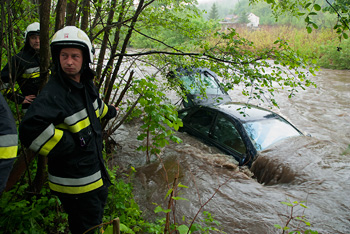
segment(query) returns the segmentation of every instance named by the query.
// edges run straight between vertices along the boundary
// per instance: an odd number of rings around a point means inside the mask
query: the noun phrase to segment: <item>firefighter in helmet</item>
[[[11,100],[19,104],[22,104],[22,109],[24,114],[38,94],[41,85],[40,72],[40,60],[39,56],[40,44],[40,24],[36,22],[29,25],[28,26],[25,31],[25,44],[18,54],[12,57],[2,70],[1,75],[2,85],[0,85],[2,92]]]
[[[68,214],[69,226],[72,233],[82,233],[94,226],[101,224],[110,181],[104,163],[102,155],[102,131],[101,120],[115,117],[118,109],[114,106],[105,104],[99,97],[99,93],[93,82],[94,74],[89,65],[93,60],[94,50],[86,33],[74,26],[66,26],[54,35],[51,44],[51,52],[54,65],[50,79],[31,106],[20,124],[19,133],[21,142],[32,150],[48,157],[48,176],[50,189],[58,196],[65,210]]]

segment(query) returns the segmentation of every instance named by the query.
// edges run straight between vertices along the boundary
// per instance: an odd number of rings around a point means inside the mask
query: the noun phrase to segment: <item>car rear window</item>
[[[211,75],[206,73],[194,73],[196,74],[186,75],[182,76],[181,79],[186,90],[191,94],[199,94],[204,93],[208,95],[222,95],[224,94],[221,89],[219,85]],[[201,90],[201,87],[205,87],[205,89]]]

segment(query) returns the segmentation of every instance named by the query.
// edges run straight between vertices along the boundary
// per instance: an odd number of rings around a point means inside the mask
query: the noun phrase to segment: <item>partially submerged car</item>
[[[304,134],[281,116],[269,110],[260,107],[238,103],[229,102],[224,104],[220,104],[215,106],[194,106],[188,107],[179,111],[179,116],[183,121],[183,127],[179,130],[184,131],[202,140],[208,144],[215,146],[227,154],[232,155],[237,161],[240,166],[245,165],[250,167],[258,152],[263,150],[275,143],[288,137],[301,136]]]
[[[246,165],[250,167],[258,152],[267,148],[278,141],[291,137],[304,135],[303,133],[281,116],[269,110],[259,107],[242,103],[234,103],[228,94],[222,88],[216,74],[208,69],[202,68],[197,68],[185,69],[181,68],[167,76],[174,81],[179,82],[180,86],[187,94],[187,103],[184,99],[183,106],[186,108],[179,111],[179,116],[183,121],[183,126],[179,131],[184,131],[198,138],[211,145],[215,146],[224,152],[234,157],[237,161],[239,165]]]
[[[170,78],[173,82],[177,82],[180,87],[186,92],[187,102],[185,99],[182,104],[186,107],[196,105],[213,105],[227,102],[232,100],[225,90],[221,86],[217,76],[214,72],[208,69],[204,68],[190,68],[188,69],[180,68],[175,71],[168,74],[168,79]]]

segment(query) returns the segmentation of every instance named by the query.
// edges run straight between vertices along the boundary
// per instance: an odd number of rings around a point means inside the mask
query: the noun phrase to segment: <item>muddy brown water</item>
[[[134,191],[135,197],[147,219],[152,220],[165,215],[154,214],[155,203],[166,208],[167,202],[164,198],[176,175],[179,171],[178,181],[189,188],[178,188],[178,196],[186,199],[177,201],[175,215],[177,223],[183,223],[182,216],[189,222],[199,212],[198,221],[203,218],[202,211],[209,211],[220,224],[217,228],[228,233],[283,233],[274,227],[275,224],[284,225],[287,221],[290,210],[280,202],[304,201],[308,209],[296,208],[292,215],[304,215],[311,224],[311,229],[323,233],[350,233],[350,104],[350,71],[339,71],[322,69],[313,79],[319,87],[300,91],[290,100],[284,92],[276,94],[276,99],[280,106],[276,111],[284,116],[305,133],[311,134],[311,137],[290,138],[277,144],[263,152],[254,163],[251,171],[244,168],[238,168],[232,158],[184,133],[176,133],[183,140],[182,144],[171,144],[162,150],[161,161],[153,156],[151,164],[146,164],[146,154],[135,150],[140,144],[136,139],[140,126],[136,123],[122,126],[114,135],[120,146],[114,162],[127,170],[131,165],[137,169],[134,180],[135,187]],[[241,96],[239,88],[230,94],[235,101],[246,101],[246,97]],[[290,228],[296,228],[297,222],[293,221]],[[164,166],[168,172],[164,174]]]

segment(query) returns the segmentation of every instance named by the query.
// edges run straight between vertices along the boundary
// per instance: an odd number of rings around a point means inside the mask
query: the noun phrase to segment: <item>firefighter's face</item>
[[[38,35],[30,35],[29,38],[29,43],[32,48],[36,50],[39,50],[40,48],[40,36]]]
[[[79,82],[80,80],[80,72],[82,67],[83,61],[83,53],[81,49],[75,48],[63,48],[62,50],[61,48],[59,59],[60,57],[60,62],[62,70],[67,74],[70,78]]]

